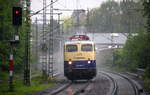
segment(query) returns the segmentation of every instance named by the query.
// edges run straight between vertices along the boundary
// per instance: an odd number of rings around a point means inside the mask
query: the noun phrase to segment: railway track
[[[113,87],[112,87],[111,91],[108,92],[108,95],[117,95],[118,87],[116,80],[109,75],[108,73],[104,72],[98,72],[102,74],[103,74],[111,80],[112,82]]]
[[[97,77],[90,81],[79,81],[75,82],[67,81],[60,87],[54,90],[50,93],[45,94],[43,95],[141,95],[137,87],[133,81],[126,76],[122,74],[108,71],[101,71],[99,72]],[[99,94],[98,92],[99,90],[99,92],[104,90],[105,88],[101,89],[103,88],[98,89],[98,84],[99,85],[104,86],[106,86],[106,84],[101,82],[102,83],[97,82],[98,79],[99,81],[102,77],[106,80],[109,80],[106,82],[110,81],[109,82],[107,86],[109,86],[107,90],[108,91],[104,91],[107,93]],[[96,86],[97,88],[95,88]]]
[[[133,95],[140,95],[140,94],[139,90],[137,86],[131,79],[124,75],[119,73],[114,73],[117,74],[122,77],[126,79],[132,86],[134,90],[135,94]]]
[[[71,82],[57,89],[50,94],[51,95],[67,95],[65,94],[70,95],[79,95],[79,94],[84,92],[85,89],[89,86],[92,81],[81,81],[77,82]]]
[[[96,93],[96,89],[94,89],[94,86],[100,85],[98,84],[97,84],[95,80],[97,79],[98,80],[97,78],[92,79],[94,80],[86,81],[82,81],[71,83],[73,82],[66,84],[68,85],[63,85],[65,86],[58,88],[60,89],[57,89],[50,94],[51,95],[98,95],[100,94]],[[113,89],[110,91],[109,95],[116,95],[117,91],[117,84],[115,80],[108,74],[102,72],[100,73],[104,75],[102,76],[106,78],[105,79],[111,80],[109,81],[113,84],[111,85]],[[91,89],[94,90],[93,92],[89,94],[88,91],[91,92]],[[98,90],[101,91],[103,90]],[[106,92],[108,92],[107,90]],[[105,95],[104,93],[103,95]]]
[[[49,94],[52,95],[56,95],[63,91],[72,85],[72,82],[70,82],[66,84],[59,88],[55,90],[51,93]]]
[[[91,81],[89,81],[82,87],[80,88],[82,89],[79,89],[72,94],[74,95],[79,95],[80,93],[84,93],[86,88],[89,86]]]
[[[113,78],[114,81],[115,79],[118,88],[116,89],[117,91],[115,92],[118,92],[113,94],[113,93],[110,95],[141,95],[137,86],[134,81],[129,78],[126,76],[122,74],[114,72],[106,71],[102,71],[102,73],[104,73],[108,75],[110,75],[108,76]]]

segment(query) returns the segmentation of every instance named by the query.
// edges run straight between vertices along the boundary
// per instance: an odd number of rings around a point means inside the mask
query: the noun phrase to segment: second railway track
[[[98,75],[97,77],[92,80],[88,81],[80,81],[68,84],[68,85],[61,87],[58,89],[57,89],[50,94],[51,95],[116,95],[117,91],[117,83],[109,74],[103,73],[101,72],[102,75]],[[110,87],[112,88],[111,91],[107,91],[111,88]],[[101,85],[100,88],[101,88],[100,90],[98,86]],[[111,93],[107,94],[105,93],[109,92]],[[97,83],[97,81],[100,82],[102,83]],[[107,85],[110,83],[111,83],[111,85]],[[109,83],[108,82],[109,80]]]
[[[57,89],[53,90],[52,92],[48,94],[48,93],[45,95],[142,95],[139,92],[139,91],[134,82],[126,76],[119,73],[108,71],[100,71],[99,73],[98,71],[98,76],[92,80],[88,81],[82,81],[72,82],[68,81],[63,85]]]
[[[113,95],[140,95],[140,93],[136,85],[133,81],[131,81],[133,80],[124,75],[119,73],[108,71],[101,71],[101,72],[106,74],[113,78],[116,82],[117,84],[118,90],[117,88],[117,93],[115,94],[110,94]]]

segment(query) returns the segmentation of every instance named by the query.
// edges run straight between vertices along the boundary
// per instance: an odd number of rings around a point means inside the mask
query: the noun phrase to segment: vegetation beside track
[[[49,82],[42,79],[44,78],[40,76],[32,78],[31,81],[32,82],[30,86],[25,86],[23,83],[23,79],[19,79],[19,78],[20,77],[16,76],[14,77],[18,77],[18,79],[15,80],[14,79],[13,85],[14,83],[14,91],[12,92],[9,91],[9,86],[8,82],[4,81],[1,80],[0,83],[1,81],[0,86],[0,95],[31,95],[39,91],[41,91],[45,90],[45,89],[50,87],[54,85],[52,82]],[[7,76],[6,73],[3,73],[3,77],[4,75],[6,80],[8,80],[8,77],[5,77]]]
[[[147,24],[146,26],[146,30],[138,33],[138,35],[134,36],[129,36],[127,41],[123,49],[117,50],[114,52],[114,62],[115,60],[114,64],[121,68],[126,68],[126,69],[131,71],[135,69],[136,68],[141,68],[145,69],[145,75],[143,76],[144,80],[150,82],[149,79],[150,81],[150,66],[149,62],[150,58],[150,28],[150,5],[149,0],[145,0],[141,3],[143,3],[144,13],[145,14],[143,14],[146,20]],[[150,87],[149,83],[145,85],[146,87]]]

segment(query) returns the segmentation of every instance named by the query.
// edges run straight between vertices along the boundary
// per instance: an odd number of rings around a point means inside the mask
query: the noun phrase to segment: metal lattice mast
[[[89,17],[90,17],[89,13],[89,9],[87,9],[87,13],[86,22],[86,31],[88,31],[84,33],[87,34],[85,33],[90,32],[89,28],[90,30],[89,26],[90,27],[89,23],[90,25],[89,21]]]
[[[43,0],[43,28],[42,26],[43,31],[42,38],[43,41],[42,44],[43,42],[42,47],[42,51],[43,49],[42,54],[42,69],[43,75],[48,75],[46,74],[47,72],[47,59],[46,48],[45,50],[46,46],[46,34],[45,36],[46,32],[46,0]]]
[[[79,0],[76,0],[76,4],[77,12],[77,29],[76,34],[78,34],[80,29],[79,30],[80,22],[80,18],[79,17],[80,13],[78,5],[79,5]]]
[[[124,7],[126,8],[125,16],[126,14],[127,16],[129,19],[128,19],[126,23],[127,24],[128,36],[129,37],[130,37],[131,31],[131,20],[133,19],[130,19],[131,18],[131,14],[129,10],[131,5],[130,6],[130,1],[133,1],[131,0],[123,0]]]
[[[48,68],[49,72],[48,71],[49,75],[48,73],[49,77],[53,77],[53,60],[54,62],[53,57],[53,46],[54,48],[53,41],[53,0],[51,0],[50,13],[50,26],[49,39],[49,67],[48,65],[49,69]]]
[[[35,29],[36,27],[35,31],[36,29],[35,40],[36,40],[35,43],[35,53],[36,63],[38,63],[38,19],[36,17],[35,25],[36,23]],[[37,67],[36,66],[36,68],[37,68]]]
[[[30,20],[30,5],[31,1],[30,0],[26,0],[26,13],[27,11],[26,16],[26,26],[27,28],[26,33],[25,48],[25,59],[24,74],[24,84],[26,85],[30,85],[30,30],[31,32],[30,27],[30,23],[31,25]]]

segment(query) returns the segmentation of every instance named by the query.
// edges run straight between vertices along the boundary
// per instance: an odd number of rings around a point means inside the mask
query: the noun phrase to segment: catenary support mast
[[[49,40],[49,67],[48,65],[49,69],[48,68],[49,72],[48,71],[49,75],[48,73],[49,77],[51,77],[52,79],[53,75],[53,61],[54,63],[53,56],[53,50],[54,46],[53,43],[54,45],[53,41],[54,43],[53,34],[53,0],[51,0],[50,11],[50,27]]]

